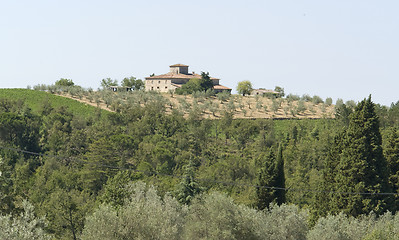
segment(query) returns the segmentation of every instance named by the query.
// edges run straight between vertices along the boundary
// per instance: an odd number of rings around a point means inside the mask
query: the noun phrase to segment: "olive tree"
[[[242,81],[238,83],[237,87],[237,91],[238,93],[244,95],[242,96],[249,95],[251,93],[252,89],[252,83],[250,81],[246,80],[244,81]]]

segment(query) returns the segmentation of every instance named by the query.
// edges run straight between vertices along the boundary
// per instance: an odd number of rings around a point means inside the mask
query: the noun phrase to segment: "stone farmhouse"
[[[194,73],[195,72],[189,73],[188,70],[189,65],[179,64],[175,64],[170,66],[170,71],[166,74],[150,76],[145,78],[145,91],[153,91],[166,92],[173,91],[189,81],[190,79],[195,78],[201,78],[201,75]],[[220,79],[211,77],[214,86],[213,87],[216,93],[220,92],[225,91],[231,92],[232,89],[219,84]]]

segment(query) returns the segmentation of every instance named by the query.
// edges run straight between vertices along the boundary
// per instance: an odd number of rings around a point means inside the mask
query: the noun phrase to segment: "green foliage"
[[[238,83],[237,87],[237,91],[238,93],[244,95],[242,96],[249,95],[251,93],[252,89],[252,83],[250,81],[246,80],[247,81],[242,81]]]
[[[371,193],[390,192],[391,190],[388,184],[388,178],[387,165],[382,150],[382,140],[379,128],[378,116],[375,114],[374,105],[371,101],[371,97],[359,103],[350,119],[349,126],[342,141],[342,152],[337,156],[339,160],[338,164],[331,169],[335,173],[332,189],[338,193],[332,195],[331,204],[331,210],[335,213],[342,211],[347,214],[355,216],[373,211],[377,213],[382,213],[391,207],[389,197],[380,195],[360,195],[344,194],[347,192],[364,192]]]
[[[219,193],[214,193],[195,200],[190,207],[184,231],[184,239],[259,239],[261,232],[259,232],[259,216],[256,216],[256,212],[245,207],[240,208],[229,198]]]
[[[202,87],[203,91],[207,91],[208,89],[212,89],[213,87],[213,82],[210,77],[209,74],[209,72],[205,73],[206,72],[201,72],[201,89]]]
[[[73,79],[69,79],[61,78],[61,79],[55,82],[56,87],[57,86],[61,86],[68,87],[73,86],[75,85],[72,80]]]
[[[180,183],[177,187],[176,192],[175,192],[177,200],[181,203],[185,204],[189,204],[193,198],[201,192],[201,189],[195,179],[195,172],[193,161],[190,160],[189,164],[186,166],[184,175]]]
[[[216,95],[219,101],[220,100],[222,102],[224,102],[230,99],[231,95],[229,92],[225,91],[224,91],[222,92],[221,92]]]
[[[129,184],[126,188],[131,192],[124,205],[120,208],[116,209],[108,205],[102,205],[91,215],[87,217],[85,228],[81,239],[204,239],[305,239],[307,229],[306,220],[307,214],[294,206],[283,205],[279,207],[274,205],[267,212],[260,212],[243,205],[238,205],[230,198],[217,192],[200,196],[194,199],[189,208],[184,205],[180,205],[177,200],[166,195],[161,199],[152,186],[147,189],[145,184],[139,182],[134,184]]]
[[[312,99],[312,102],[317,105],[317,104],[324,103],[324,102],[321,97],[320,97],[316,95],[314,95]]]
[[[307,109],[305,105],[305,102],[303,100],[299,100],[297,104],[297,109],[298,113],[302,113],[303,114],[306,110]]]
[[[367,111],[347,113],[347,125],[340,119],[298,120],[232,119],[236,106],[244,107],[249,103],[240,96],[219,97],[218,105],[211,104],[209,92],[195,93],[192,99],[177,97],[186,108],[184,112],[177,109],[165,108],[166,101],[161,94],[141,91],[126,93],[113,93],[109,91],[71,92],[75,97],[92,95],[97,104],[106,104],[115,109],[114,113],[103,113],[98,109],[86,106],[75,101],[43,92],[22,89],[0,90],[0,147],[10,147],[37,152],[30,154],[4,148],[0,148],[0,214],[12,214],[16,220],[22,210],[22,199],[27,199],[34,205],[37,216],[46,218],[49,224],[43,229],[55,239],[79,239],[83,228],[87,238],[109,238],[136,236],[140,238],[162,238],[185,239],[189,237],[273,239],[304,239],[308,231],[307,214],[299,208],[307,208],[311,213],[311,224],[317,224],[318,218],[327,216],[329,212],[340,213],[341,206],[336,191],[364,191],[387,192],[392,190],[384,188],[383,173],[396,192],[397,131],[395,118],[397,107],[394,103],[390,108],[376,105],[374,115]],[[265,183],[264,186],[288,186],[288,191],[274,191],[274,199],[284,199],[276,193],[286,193],[285,202],[296,205],[266,205],[271,208],[258,211],[248,206],[257,206],[257,197],[258,171],[261,167],[276,177],[265,178],[279,183]],[[395,211],[388,198],[378,195],[366,197],[352,194],[354,200],[348,200],[346,206],[360,208],[360,213],[365,213],[371,209],[376,210],[379,217],[384,209]],[[388,218],[386,222],[365,233],[364,237],[385,237],[392,224]],[[148,194],[149,190],[135,191],[125,185],[139,179],[158,189],[159,194]],[[216,115],[215,108],[220,109],[221,120],[202,119],[201,113],[208,110]],[[357,180],[347,180],[347,175],[365,176],[362,190],[352,186]],[[383,146],[376,130],[376,115],[383,117]],[[281,142],[280,150],[275,153],[273,164],[265,165],[268,149],[277,149]],[[381,173],[377,163],[387,164],[389,171]],[[274,99],[278,112],[284,99]],[[378,218],[369,218],[368,223],[379,222]],[[178,193],[176,200],[166,192]],[[381,159],[381,148],[387,161]],[[353,162],[358,163],[355,168],[349,168]],[[297,104],[288,101],[291,108]],[[271,200],[280,204],[285,201]],[[200,184],[202,194],[198,194]]]
[[[31,112],[37,114],[41,112],[43,103],[46,98],[52,108],[58,108],[63,107],[73,114],[86,118],[92,117],[96,115],[96,111],[99,111],[101,115],[107,116],[110,112],[102,110],[97,110],[95,107],[78,102],[78,101],[63,97],[54,95],[44,92],[25,89],[0,89],[0,99],[6,99],[21,102],[22,105],[19,109],[19,111],[23,110],[24,104],[25,104],[27,108],[31,109]]]
[[[306,102],[310,102],[314,99],[312,97],[307,94],[303,94],[301,98],[301,99]]]
[[[45,233],[44,229],[46,226],[46,222],[44,218],[37,218],[34,213],[34,208],[28,201],[23,201],[22,205],[24,210],[20,215],[20,216],[12,218],[12,215],[0,215],[0,239],[15,240],[29,240],[34,239],[41,240],[50,239],[49,235]]]
[[[397,193],[399,192],[399,140],[398,131],[396,127],[390,128],[386,130],[385,134],[384,145],[383,143],[384,149],[384,155],[386,159],[387,163],[387,168],[389,172],[389,183],[392,189],[392,192]],[[394,203],[395,209],[393,210],[397,211],[398,209],[399,197],[395,195],[395,205]]]
[[[144,89],[145,86],[143,81],[140,79],[136,79],[136,78],[132,76],[133,77],[125,78],[123,79],[121,83],[122,86],[126,87],[130,87],[134,90],[140,90]]]
[[[281,97],[280,98],[285,96],[284,90],[285,89],[279,86],[276,86],[274,90],[274,91],[278,92],[278,93],[277,97]]]
[[[85,229],[82,234],[82,239],[174,239],[178,239],[182,232],[182,228],[184,223],[185,207],[181,206],[175,199],[167,195],[162,199],[157,195],[157,191],[152,187],[147,188],[142,182],[126,185],[126,190],[130,193],[126,200],[126,202],[121,208],[116,209],[109,205],[101,205],[92,215],[87,217]]]
[[[113,178],[109,178],[103,189],[102,193],[97,199],[103,204],[109,205],[113,207],[119,207],[124,205],[126,199],[129,197],[129,192],[125,186],[130,182],[140,176],[136,176],[130,171],[119,171]]]
[[[399,218],[398,215],[394,216],[389,212],[377,218],[372,212],[368,215],[363,215],[357,218],[347,216],[341,213],[337,215],[330,215],[320,218],[312,229],[307,233],[307,239],[311,240],[322,239],[346,239],[350,240],[363,239],[371,240],[372,239],[398,239],[399,235],[399,226],[398,222]]]
[[[339,103],[337,99],[337,103],[335,107],[335,118],[340,121],[343,125],[347,126],[349,125],[350,117],[350,116],[352,113],[353,112],[351,108],[347,107],[344,103]]]
[[[176,94],[191,94],[195,92],[202,91],[203,91],[203,89],[201,85],[201,80],[196,78],[192,78],[194,79],[191,79],[185,84],[181,87],[175,90]]]
[[[201,79],[195,78],[190,79],[187,83],[183,84],[182,87],[179,88],[175,90],[176,94],[181,94],[179,95],[186,94],[192,94],[196,92],[206,92],[213,89],[213,83],[211,79],[210,78],[209,73],[202,72],[201,75]]]
[[[111,78],[106,78],[101,80],[101,85],[102,89],[106,89],[111,86],[116,86],[118,85],[118,81],[116,79],[112,80]]]
[[[286,97],[287,100],[290,101],[297,101],[301,99],[300,96],[292,94],[288,94]]]
[[[328,105],[326,106],[331,106],[333,102],[332,98],[331,97],[327,97],[329,98],[326,98],[325,103]]]
[[[270,150],[267,156],[261,155],[259,161],[262,166],[258,174],[258,180],[257,185],[260,186],[256,188],[257,197],[257,205],[258,209],[262,210],[269,206],[272,203],[276,203],[280,205],[285,202],[285,192],[284,163],[282,157],[282,151],[280,147],[278,157],[279,159],[277,160],[273,151],[274,150]]]

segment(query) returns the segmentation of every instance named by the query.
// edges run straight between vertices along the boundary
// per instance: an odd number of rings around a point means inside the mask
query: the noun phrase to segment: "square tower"
[[[188,74],[188,67],[189,67],[188,65],[180,64],[173,64],[175,65],[170,65],[170,73],[177,74]]]

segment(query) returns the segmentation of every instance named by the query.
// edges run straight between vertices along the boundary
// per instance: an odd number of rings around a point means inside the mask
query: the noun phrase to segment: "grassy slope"
[[[75,115],[78,115],[86,118],[94,115],[97,109],[95,107],[87,105],[75,100],[63,97],[50,94],[50,93],[25,89],[0,89],[0,99],[9,99],[14,101],[23,100],[28,107],[31,108],[34,113],[38,113],[40,111],[40,107],[44,101],[48,100],[51,104],[53,108],[57,108],[63,106],[65,107]],[[109,113],[107,111],[101,110],[103,116]]]

